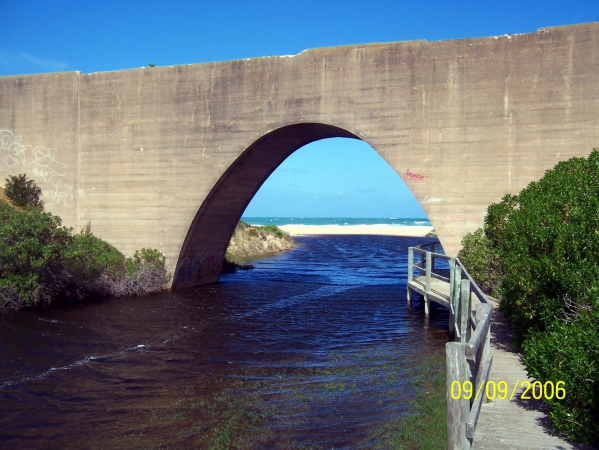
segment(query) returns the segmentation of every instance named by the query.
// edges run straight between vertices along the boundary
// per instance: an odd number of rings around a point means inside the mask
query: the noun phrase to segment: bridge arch
[[[292,153],[308,144],[323,139],[341,137],[363,140],[355,134],[340,127],[321,123],[296,123],[279,128],[264,135],[248,147],[225,172],[217,182],[198,210],[189,228],[176,265],[172,286],[174,290],[217,281],[228,244],[238,222],[249,203],[265,181]]]

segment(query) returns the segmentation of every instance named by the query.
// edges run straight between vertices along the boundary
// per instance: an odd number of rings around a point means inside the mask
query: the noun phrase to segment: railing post
[[[407,302],[408,306],[412,306],[412,291],[409,283],[413,280],[413,247],[409,247],[408,252],[408,269],[407,298]]]
[[[454,273],[455,263],[455,259],[453,256],[450,260],[450,286],[449,305],[450,303],[449,312],[449,327],[448,334],[450,340],[454,340],[455,336],[455,310],[453,302],[453,291],[455,288],[455,277]]]
[[[431,253],[433,254],[431,258],[431,270],[434,271],[435,257],[434,258],[435,248],[436,242],[433,242],[431,246]]]
[[[470,329],[471,329],[469,321],[471,312],[471,307],[470,280],[466,279],[461,281],[460,288],[460,342],[465,343],[469,341],[470,337]]]
[[[453,288],[451,302],[453,306],[454,310],[454,340],[461,339],[460,322],[460,297],[461,275],[461,269],[460,265],[457,260],[454,259],[453,282]]]
[[[431,252],[426,252],[426,275],[425,294],[424,298],[425,314],[429,316],[430,310],[430,301],[428,295],[431,290]]]
[[[482,343],[478,353],[476,356],[477,361],[483,361],[487,360],[491,351],[490,340],[491,330],[491,326],[490,324],[485,338],[484,343]],[[484,316],[488,314],[488,319],[490,323],[491,319],[491,316],[493,308],[492,305],[480,303],[476,305],[476,315],[477,327],[480,322]],[[476,373],[476,387],[478,388],[481,382],[484,370],[479,371],[482,373]],[[485,396],[487,402],[492,401],[487,397]],[[485,384],[488,380],[484,380]]]
[[[468,364],[465,355],[465,351],[467,344],[463,343],[448,342],[446,345],[446,379],[447,391],[446,395],[447,411],[447,450],[459,450],[470,449],[470,442],[467,438],[466,433],[466,424],[469,420],[470,408],[470,401],[464,398],[464,394],[462,390],[465,381],[470,380],[470,373]]]

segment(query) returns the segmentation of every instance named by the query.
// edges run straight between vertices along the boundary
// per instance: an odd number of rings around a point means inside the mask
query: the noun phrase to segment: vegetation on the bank
[[[56,300],[82,299],[91,296],[143,295],[161,289],[170,278],[165,266],[165,257],[156,249],[142,249],[134,253],[133,257],[127,258],[113,246],[92,234],[89,223],[79,234],[73,234],[72,229],[62,226],[59,217],[43,211],[43,203],[40,199],[41,191],[32,180],[27,180],[25,174],[6,178],[6,187],[0,196],[0,311],[4,311],[40,305],[47,305]]]
[[[543,383],[564,381],[567,395],[563,400],[548,399],[551,420],[556,430],[578,441],[590,443],[599,441],[599,149],[594,149],[588,158],[572,158],[547,171],[541,180],[532,183],[517,195],[505,195],[500,203],[489,205],[483,229],[464,237],[462,250],[458,256],[473,277],[485,291],[502,297],[500,308],[516,333],[516,342],[524,351],[524,362],[530,375]]]
[[[33,180],[27,180],[25,173],[14,176],[10,176],[6,179],[5,194],[12,204],[18,207],[25,208],[43,208],[43,202],[39,199],[42,193],[41,188],[38,187]]]
[[[377,434],[381,438],[376,448],[395,449],[437,449],[441,450],[447,448],[446,439],[447,435],[446,420],[446,384],[445,351],[433,353],[418,364],[416,368],[421,374],[411,383],[418,392],[411,406],[415,413],[386,424]]]
[[[238,269],[248,269],[252,267],[249,262],[258,258],[277,252],[293,248],[295,244],[291,237],[276,226],[271,224],[258,227],[250,225],[243,221],[239,221],[231,239],[227,250],[222,270],[223,273],[232,272]]]
[[[437,234],[435,229],[432,230],[424,236],[427,237],[437,237]]]

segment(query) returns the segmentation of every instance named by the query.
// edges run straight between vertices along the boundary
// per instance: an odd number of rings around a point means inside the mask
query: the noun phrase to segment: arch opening
[[[272,131],[256,141],[245,150],[220,178],[204,201],[193,220],[181,250],[175,272],[172,289],[175,290],[218,281],[227,246],[238,222],[254,197],[269,176],[295,151],[313,142],[330,138],[348,138],[364,141],[354,134],[334,126],[316,123],[305,123],[291,125]],[[397,181],[404,182],[394,170]],[[370,145],[370,150],[376,152]]]

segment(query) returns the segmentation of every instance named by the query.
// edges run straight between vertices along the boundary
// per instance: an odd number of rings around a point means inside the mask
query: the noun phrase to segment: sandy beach
[[[323,226],[299,225],[283,225],[278,227],[293,236],[310,235],[382,235],[399,236],[422,237],[434,229],[430,226],[415,226],[397,227],[369,225],[363,226],[345,226],[327,225]]]

